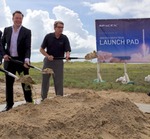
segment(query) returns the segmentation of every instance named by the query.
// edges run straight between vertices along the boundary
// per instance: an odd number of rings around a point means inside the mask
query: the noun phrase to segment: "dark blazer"
[[[2,31],[0,31],[0,39],[2,35]]]
[[[21,61],[24,61],[25,58],[29,58],[30,60],[31,52],[31,30],[28,29],[22,26],[19,33],[17,41],[17,46],[18,56]],[[3,57],[6,54],[10,56],[10,50],[9,52],[11,40],[12,30],[12,26],[5,28],[4,31],[2,38],[3,53]]]
[[[3,51],[3,49],[1,41],[2,31],[0,31],[0,65],[2,63]]]

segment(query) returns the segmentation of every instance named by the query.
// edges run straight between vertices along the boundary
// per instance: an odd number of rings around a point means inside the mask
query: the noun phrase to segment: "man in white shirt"
[[[8,71],[14,74],[16,74],[17,71],[19,75],[20,74],[23,73],[24,75],[28,75],[29,73],[29,64],[31,52],[31,30],[28,29],[22,26],[23,14],[19,11],[15,11],[13,14],[13,19],[12,17],[13,22],[13,26],[7,27],[4,30],[4,32],[2,38],[3,54],[4,64],[4,68]],[[6,106],[4,110],[2,111],[7,111],[11,109],[12,108],[14,104],[13,95],[13,90],[14,78],[7,75],[6,76]],[[32,102],[32,96],[31,87],[26,85],[22,83],[22,90],[23,88],[24,95],[26,102]],[[23,66],[16,63],[14,63],[9,59],[12,58],[16,60],[22,61],[24,64]]]

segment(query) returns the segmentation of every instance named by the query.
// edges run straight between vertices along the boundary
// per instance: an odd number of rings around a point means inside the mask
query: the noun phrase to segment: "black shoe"
[[[41,102],[45,101],[43,100],[45,99],[41,99]]]
[[[4,112],[8,111],[13,108],[12,107],[12,106],[7,106],[1,111]]]
[[[150,92],[146,94],[148,95],[149,96],[150,96]]]

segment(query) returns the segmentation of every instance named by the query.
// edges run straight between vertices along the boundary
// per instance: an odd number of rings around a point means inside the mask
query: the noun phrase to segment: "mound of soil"
[[[1,131],[0,134],[0,138],[5,139],[150,139],[150,119],[145,114],[141,112],[135,104],[126,97],[117,97],[115,98],[103,96],[99,93],[92,91],[87,90],[83,91],[77,91],[64,97],[56,97],[42,101],[40,104],[29,104],[21,105],[12,109],[8,112],[0,113],[0,127]]]

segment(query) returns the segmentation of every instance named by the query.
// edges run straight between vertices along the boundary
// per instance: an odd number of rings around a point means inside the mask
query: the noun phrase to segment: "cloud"
[[[23,25],[26,27],[30,29],[31,29],[32,33],[32,49],[39,49],[43,40],[44,36],[48,33],[52,31],[53,31],[53,24],[54,20],[49,18],[49,13],[46,11],[38,10],[34,10],[32,11],[31,9],[27,9],[27,13],[25,17],[24,16]]]
[[[83,24],[80,19],[78,14],[71,10],[63,6],[58,5],[60,6],[53,7],[52,11],[54,15],[55,18],[52,19],[49,15],[49,11],[37,10],[27,9],[23,21],[23,26],[27,27],[27,28],[31,29],[32,33],[32,50],[31,61],[40,61],[44,60],[42,55],[39,51],[39,49],[44,38],[47,33],[55,31],[53,29],[53,25],[55,20],[61,20],[64,22],[65,26],[64,31],[63,33],[68,36],[71,45],[72,51],[71,55],[78,55],[82,54],[82,55],[92,51],[96,49],[96,47],[95,36],[90,35],[87,30],[83,29]],[[5,0],[3,0],[0,4],[2,9],[5,9],[5,15],[3,11],[3,14],[0,13],[1,16],[2,14],[5,21],[6,22],[2,24],[0,21],[0,28],[2,27],[6,27],[7,25],[11,25],[12,23],[10,22],[12,17],[10,8],[6,5]]]
[[[90,10],[95,13],[102,13],[100,12],[114,15],[120,15],[120,9],[114,5],[111,1],[107,2],[103,2],[93,3],[87,2],[83,2],[83,5],[86,6],[90,7]]]
[[[68,30],[72,32],[78,33],[81,37],[86,39],[87,35],[88,35],[88,31],[87,31],[83,29],[83,24],[80,19],[78,14],[71,10],[65,7],[61,6],[58,6],[53,8],[53,13],[55,16],[57,20],[62,20],[65,24],[65,30]]]
[[[5,0],[1,0],[0,5],[0,28],[2,29],[6,26],[11,25],[12,21],[11,18],[12,16],[10,8],[7,6]]]
[[[149,10],[150,1],[144,0],[130,1],[132,0],[106,0],[102,2],[93,3],[87,2],[83,2],[83,5],[89,7],[91,11],[91,12],[96,13],[100,13],[112,15],[114,16],[114,15],[119,17],[123,17],[127,15],[131,17],[138,17],[142,18],[146,17],[150,17],[150,8]]]
[[[55,14],[56,20],[62,20],[64,23],[65,24],[64,33],[65,34],[67,35],[69,39],[73,50],[71,51],[81,53],[85,52],[86,53],[94,49],[94,51],[96,46],[95,37],[89,34],[88,31],[83,28],[83,24],[80,19],[78,14],[71,10],[65,7],[61,6],[58,6],[53,8],[53,14]]]
[[[55,6],[52,11],[56,19],[50,19],[48,11],[36,10],[33,11],[29,9],[28,8],[27,13],[24,19],[23,25],[24,25],[32,30],[32,54],[36,54],[37,55],[39,51],[38,51],[43,40],[46,34],[54,31],[53,29],[53,25],[55,20],[61,20],[63,21],[65,26],[63,34],[67,35],[71,44],[72,52],[74,55],[76,53],[80,55],[80,53],[86,53],[95,50],[96,48],[95,36],[90,35],[87,31],[83,29],[83,25],[78,15],[78,14],[67,8],[62,6]]]

